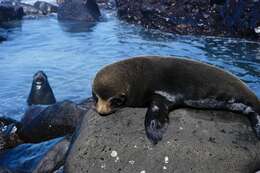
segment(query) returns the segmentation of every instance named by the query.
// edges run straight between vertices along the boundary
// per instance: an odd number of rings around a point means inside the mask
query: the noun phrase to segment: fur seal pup
[[[168,113],[172,110],[182,107],[189,107],[203,109],[225,110],[242,113],[247,115],[258,138],[260,139],[260,102],[254,93],[243,82],[233,75],[214,66],[199,62],[187,59],[183,59],[172,57],[163,57],[149,56],[147,57],[138,57],[125,60],[106,66],[97,73],[93,82],[92,89],[93,97],[96,101],[95,107],[97,112],[101,115],[105,116],[123,107],[148,107],[145,119],[145,128],[148,139],[154,144],[161,140],[169,122]]]
[[[51,88],[49,84],[47,75],[42,71],[38,71],[33,77],[33,80],[30,93],[28,99],[27,98],[27,103],[29,106],[32,105],[40,105],[38,104],[44,105],[48,105],[56,103],[56,99]]]

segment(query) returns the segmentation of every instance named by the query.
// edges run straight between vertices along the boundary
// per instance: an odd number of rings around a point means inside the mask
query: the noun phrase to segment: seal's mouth
[[[34,79],[35,85],[37,90],[40,90],[44,84],[45,80],[46,79],[42,76],[38,76]]]

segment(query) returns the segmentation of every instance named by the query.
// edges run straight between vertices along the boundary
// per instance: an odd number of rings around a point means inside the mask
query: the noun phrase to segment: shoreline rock
[[[116,0],[118,10],[118,14],[120,18],[129,22],[143,25],[144,27],[149,28],[157,29],[168,32],[187,35],[188,34],[201,35],[242,37],[255,40],[260,40],[260,34],[255,32],[255,28],[260,27],[260,1],[228,0],[217,1],[211,0],[182,0],[184,1],[168,0],[164,1],[154,0],[141,1],[141,0],[132,1],[126,0]]]
[[[103,172],[110,173],[119,172],[123,173],[134,172],[147,172],[151,173],[166,172],[192,172],[209,173],[207,172],[251,173],[260,169],[260,143],[255,136],[247,118],[243,115],[220,111],[207,111],[187,109],[179,109],[170,113],[170,123],[162,141],[155,146],[150,143],[145,135],[144,126],[144,120],[146,109],[136,109],[126,108],[106,117],[101,117],[91,109],[83,119],[81,126],[71,147],[64,167],[65,173],[80,172],[85,172],[98,173]]]

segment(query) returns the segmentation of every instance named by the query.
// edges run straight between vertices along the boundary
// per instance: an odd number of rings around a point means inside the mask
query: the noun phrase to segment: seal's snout
[[[102,100],[100,98],[96,104],[96,110],[101,116],[105,116],[111,114],[112,112],[110,105],[110,102],[108,101]]]
[[[35,81],[36,85],[40,85],[44,84],[47,79],[47,78],[46,74],[42,71],[38,71],[34,76],[34,83]]]

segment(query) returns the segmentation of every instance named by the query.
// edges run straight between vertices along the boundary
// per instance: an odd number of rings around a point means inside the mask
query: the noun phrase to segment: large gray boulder
[[[101,15],[99,8],[95,0],[62,0],[59,2],[58,15],[58,19],[61,20],[71,20],[89,22],[94,22],[98,20]]]
[[[185,109],[179,109],[170,113],[170,123],[168,129],[163,138],[163,140],[156,145],[152,145],[146,137],[144,127],[144,120],[146,109],[136,109],[126,108],[104,118],[91,110],[87,113],[83,120],[74,142],[71,147],[64,167],[65,173],[83,173],[87,172],[96,173],[113,173],[117,172],[124,173],[156,173],[163,172],[186,173],[190,172],[207,173],[213,172],[224,173],[251,173],[260,169],[260,143],[256,138],[246,117],[242,115],[220,111],[208,111]]]

